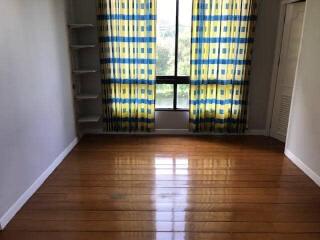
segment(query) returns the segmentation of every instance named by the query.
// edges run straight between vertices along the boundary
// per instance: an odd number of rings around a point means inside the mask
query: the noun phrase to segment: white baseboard
[[[319,186],[320,186],[320,176],[318,175],[310,168],[299,158],[290,151],[291,150],[285,149],[285,155],[299,168],[308,176]]]
[[[155,129],[155,131],[151,132],[104,132],[104,134],[109,135],[181,135],[198,136],[202,136],[229,135],[233,136],[234,135],[259,135],[266,136],[266,132],[264,129],[260,130],[246,130],[245,133],[223,133],[203,132],[194,132],[190,131],[187,129]]]
[[[154,134],[165,135],[190,135],[191,131],[190,133],[188,129],[156,129],[154,132]]]
[[[261,136],[259,135],[263,136],[267,136],[267,131],[264,129],[248,129],[247,131],[246,129],[245,135],[256,135]]]
[[[155,134],[168,134],[187,135],[206,135],[204,136],[210,135],[208,136],[215,135],[259,135],[266,136],[266,132],[265,129],[260,129],[254,130],[256,129],[251,130],[247,130],[243,133],[222,133],[204,132],[194,132],[190,131],[187,129],[156,129],[155,132]]]
[[[65,149],[62,153],[60,153],[50,166],[44,171],[28,189],[21,195],[18,199],[7,211],[0,219],[0,230],[3,230],[8,223],[28,200],[38,189],[48,177],[63,160],[75,146],[78,142],[78,138],[75,138]]]
[[[150,132],[112,132],[103,132],[99,134],[108,135],[140,135],[144,136],[153,135],[188,135],[193,134],[189,132],[188,129],[155,129],[154,131]],[[91,132],[90,134],[92,134]]]

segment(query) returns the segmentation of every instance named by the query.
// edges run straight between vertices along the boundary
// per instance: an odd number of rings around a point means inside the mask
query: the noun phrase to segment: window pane
[[[177,87],[177,108],[186,109],[190,108],[189,107],[189,84],[178,84]]]
[[[156,108],[173,108],[174,89],[173,84],[157,84],[156,87]]]
[[[180,0],[179,3],[179,26],[178,49],[178,75],[181,76],[189,76],[190,74],[190,60],[191,38],[191,29],[192,7],[192,0]]]
[[[174,75],[175,47],[175,27],[176,5],[176,1],[172,0],[161,0],[157,2],[157,76],[163,76]]]

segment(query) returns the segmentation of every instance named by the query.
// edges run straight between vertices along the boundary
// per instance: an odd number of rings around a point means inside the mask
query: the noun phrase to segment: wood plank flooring
[[[9,224],[5,230],[0,233],[0,240],[18,239],[35,240],[112,240],[258,240],[320,240],[320,189],[302,172],[283,155],[283,144],[270,138],[253,136],[219,136],[215,137],[163,136],[101,136],[88,136],[83,139]]]

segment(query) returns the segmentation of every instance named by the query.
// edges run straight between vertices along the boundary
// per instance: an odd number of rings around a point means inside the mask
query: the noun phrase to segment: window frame
[[[179,48],[178,44],[179,36],[179,1],[181,0],[176,0],[176,8],[175,29],[175,51],[174,58],[175,56],[174,67],[174,75],[162,76],[156,76],[156,84],[172,84],[173,86],[173,108],[155,108],[156,111],[189,111],[189,108],[177,108],[177,90],[178,84],[189,84],[190,86],[190,76],[178,76],[178,52]]]

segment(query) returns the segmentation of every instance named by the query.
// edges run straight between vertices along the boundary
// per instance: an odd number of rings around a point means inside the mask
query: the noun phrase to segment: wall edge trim
[[[264,129],[257,129],[247,130],[243,133],[222,133],[202,132],[193,132],[188,130],[190,129],[155,129],[155,131],[151,132],[104,132],[102,131],[98,133],[94,131],[85,133],[88,134],[92,134],[113,135],[177,135],[198,136],[219,136],[223,135],[228,136],[232,136],[237,135],[235,136],[248,135],[266,136],[266,130]]]
[[[296,155],[286,148],[285,150],[285,154],[289,159],[290,160],[310,178],[320,187],[320,176],[318,175],[308,166],[298,157]]]
[[[24,193],[20,195],[20,196],[0,218],[0,230],[3,230],[6,226],[23,206],[29,199],[39,188],[49,176],[59,165],[64,159],[71,151],[76,145],[79,140],[76,136],[72,141],[55,159],[49,166],[31,185]]]

